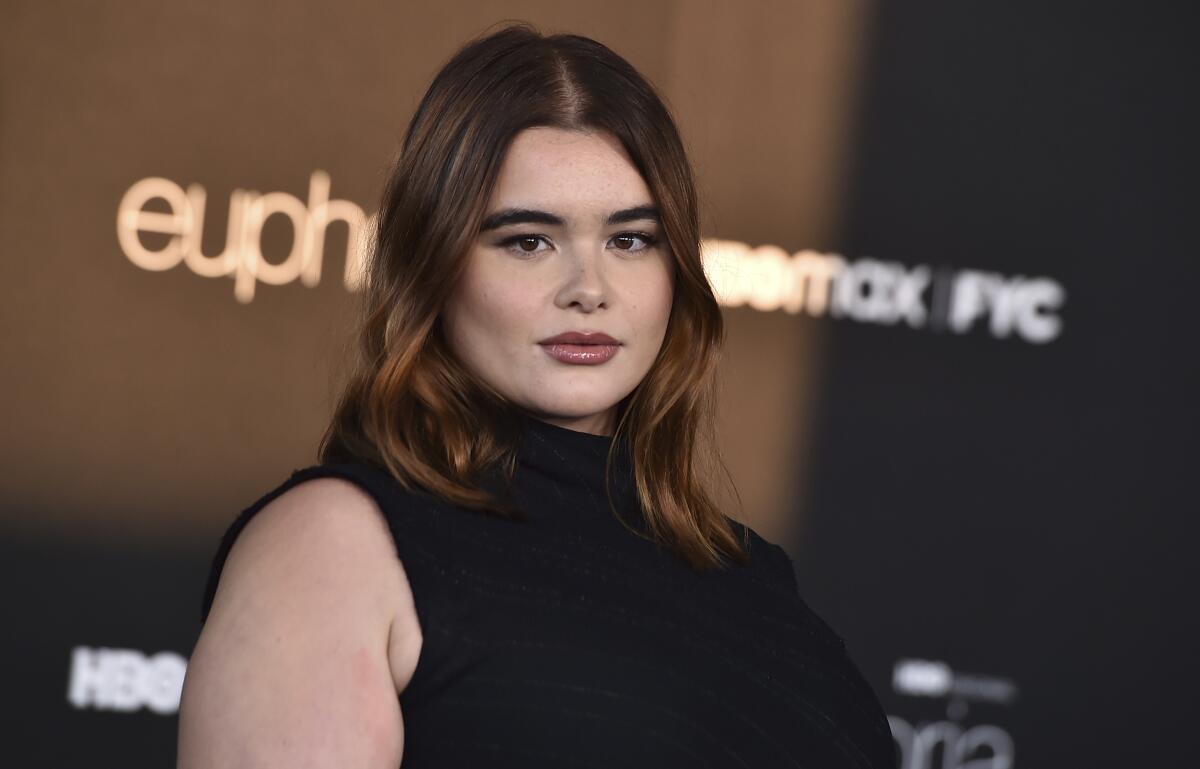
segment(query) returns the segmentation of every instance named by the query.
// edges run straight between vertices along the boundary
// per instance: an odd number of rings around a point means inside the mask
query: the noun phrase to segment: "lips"
[[[543,340],[539,343],[549,357],[563,364],[592,366],[602,364],[613,358],[621,347],[620,343],[608,335],[600,332],[567,332]]]
[[[539,344],[546,345],[562,344],[577,345],[619,345],[620,343],[609,335],[599,332],[566,332],[540,341]]]

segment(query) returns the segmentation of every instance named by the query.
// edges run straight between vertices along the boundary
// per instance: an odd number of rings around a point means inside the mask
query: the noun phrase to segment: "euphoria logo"
[[[916,721],[889,714],[888,719],[893,737],[900,749],[901,769],[1012,769],[1015,758],[1014,742],[1008,731],[995,724],[962,724],[971,701],[1005,705],[1010,705],[1016,700],[1018,691],[1014,682],[1005,678],[958,672],[942,661],[901,659],[893,666],[892,689],[900,695],[944,701],[947,718]]]
[[[1030,343],[1050,343],[1062,333],[1062,321],[1058,313],[1065,300],[1065,291],[1059,282],[1047,277],[1010,276],[974,270],[912,266],[866,258],[850,261],[841,256],[806,250],[791,254],[776,246],[766,245],[753,248],[742,242],[715,239],[702,242],[704,266],[720,303],[727,306],[747,305],[762,311],[778,310],[888,325],[903,323],[909,327],[962,334],[982,326],[995,338],[1014,337]]]
[[[298,280],[311,288],[320,282],[326,230],[334,222],[344,222],[348,232],[343,283],[352,291],[360,286],[371,222],[358,205],[345,200],[329,200],[330,176],[318,169],[311,174],[307,203],[286,192],[265,193],[236,189],[230,195],[225,246],[220,254],[206,255],[200,249],[208,199],[204,187],[194,183],[185,190],[169,179],[154,177],[139,180],[124,194],[117,211],[117,238],[127,258],[141,269],[164,272],[182,263],[202,278],[233,277],[235,298],[244,304],[253,300],[257,283],[282,285]],[[270,216],[284,216],[292,226],[292,248],[283,260],[274,264],[262,256],[262,231]],[[166,245],[154,251],[143,244],[139,233],[156,233],[170,236]],[[148,203],[157,199],[165,202],[169,212],[145,210]]]

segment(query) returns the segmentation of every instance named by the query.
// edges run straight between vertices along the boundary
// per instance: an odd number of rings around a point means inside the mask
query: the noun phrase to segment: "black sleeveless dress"
[[[847,655],[843,642],[801,599],[788,554],[751,531],[751,564],[698,575],[676,554],[628,531],[610,512],[603,491],[605,457],[612,438],[574,431],[526,417],[512,497],[530,518],[515,522],[451,505],[433,497],[406,491],[383,470],[360,463],[326,463],[299,470],[236,517],[218,546],[203,601],[202,620],[206,619],[229,548],[250,517],[282,492],[308,479],[332,475],[356,483],[372,495],[384,513],[411,586],[424,640],[414,676],[399,697],[406,725],[402,767],[592,767],[763,769],[770,767],[894,769],[898,757],[881,704]],[[631,524],[641,519],[628,459],[623,453],[614,480],[618,510]]]

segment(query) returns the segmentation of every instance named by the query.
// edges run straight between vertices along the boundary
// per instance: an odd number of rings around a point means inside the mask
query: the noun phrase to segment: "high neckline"
[[[605,474],[607,458],[615,437],[582,432],[553,424],[523,413],[521,419],[522,428],[517,454],[517,485],[528,487],[531,483],[552,494],[564,504],[576,504],[581,501],[589,507],[605,514],[609,512],[605,489]],[[632,510],[636,499],[632,467],[626,442],[621,441],[614,457],[611,488],[617,509],[623,513]]]
[[[613,436],[599,435],[560,426],[530,415],[522,413],[521,417],[527,430],[532,430],[544,436],[553,436],[560,440],[573,441],[581,445],[590,444],[607,451],[613,440]]]

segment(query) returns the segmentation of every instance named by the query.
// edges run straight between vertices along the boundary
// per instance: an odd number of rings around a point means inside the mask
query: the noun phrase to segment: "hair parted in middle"
[[[615,451],[626,446],[649,537],[672,548],[697,571],[719,567],[725,556],[746,564],[748,532],[721,512],[706,484],[720,475],[733,487],[715,443],[716,372],[724,331],[723,317],[701,263],[699,209],[691,165],[671,113],[652,85],[623,58],[596,40],[573,34],[544,35],[527,22],[515,22],[467,43],[438,71],[411,120],[386,182],[366,265],[354,363],[320,447],[321,461],[361,460],[387,469],[405,488],[424,490],[461,506],[522,518],[521,512],[480,486],[487,467],[500,466],[510,481],[516,466],[517,409],[455,358],[441,330],[440,316],[476,239],[508,147],[520,130],[533,127],[609,132],[619,140],[652,193],[675,268],[674,297],[662,346],[646,377],[617,406],[615,433],[605,472],[609,482]]]

